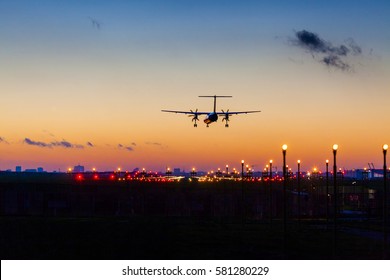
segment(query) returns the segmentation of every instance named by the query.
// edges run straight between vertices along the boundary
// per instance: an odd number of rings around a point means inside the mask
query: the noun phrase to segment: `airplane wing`
[[[207,115],[210,113],[208,112],[204,112],[188,111],[183,111],[167,110],[160,110],[163,112],[175,113],[184,114],[195,115],[193,114],[202,115]]]
[[[226,114],[231,115],[246,114],[253,113],[262,112],[260,111],[256,110],[258,111],[246,111],[230,112],[231,111],[223,112],[217,112],[217,114],[221,116],[225,116]]]

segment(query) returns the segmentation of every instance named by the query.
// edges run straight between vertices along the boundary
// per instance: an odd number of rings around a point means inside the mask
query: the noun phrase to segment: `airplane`
[[[244,114],[262,112],[260,111],[247,111],[229,112],[229,108],[226,112],[222,109],[221,112],[216,112],[216,99],[219,98],[229,98],[233,96],[220,96],[215,95],[211,96],[200,96],[198,97],[214,98],[214,104],[213,111],[211,112],[198,112],[198,108],[194,112],[193,110],[187,111],[163,110],[161,112],[176,113],[189,115],[189,117],[192,117],[192,121],[194,122],[194,127],[197,127],[197,121],[200,121],[199,120],[198,116],[202,115],[206,115],[206,118],[204,120],[204,124],[205,122],[208,128],[211,123],[218,121],[218,116],[223,116],[222,122],[225,122],[225,127],[229,127],[228,121],[229,122],[230,121],[229,117],[232,115]]]

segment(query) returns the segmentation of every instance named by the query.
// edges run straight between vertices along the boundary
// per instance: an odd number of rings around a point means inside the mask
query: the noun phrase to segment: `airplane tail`
[[[214,98],[214,112],[216,112],[216,99],[219,98],[229,98],[233,96],[220,96],[214,95],[212,96],[197,96],[199,97]]]

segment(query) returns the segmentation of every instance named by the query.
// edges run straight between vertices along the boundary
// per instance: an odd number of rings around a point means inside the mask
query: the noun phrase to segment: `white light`
[[[333,149],[335,152],[338,148],[338,145],[336,144],[333,145]]]
[[[287,150],[287,145],[285,143],[282,147],[282,148],[284,151]]]

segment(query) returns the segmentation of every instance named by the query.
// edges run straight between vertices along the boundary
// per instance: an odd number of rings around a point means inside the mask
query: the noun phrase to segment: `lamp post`
[[[334,206],[334,233],[333,248],[334,258],[336,257],[337,247],[337,168],[336,157],[338,146],[339,145],[335,144],[333,146],[333,157],[334,161],[333,168],[334,190],[334,196],[333,200]]]
[[[326,160],[326,220],[328,226],[329,218],[329,160]]]
[[[241,168],[242,166],[241,173],[241,177],[243,181],[244,175],[244,160],[242,160],[241,163]]]
[[[386,158],[388,146],[386,143],[384,146],[383,144],[383,175],[384,181],[383,202],[383,251],[383,258],[387,260],[387,250],[388,246],[387,241],[388,241],[387,224],[388,213],[387,212],[387,169]]]
[[[269,208],[270,222],[272,222],[272,212],[273,214],[272,207],[272,174],[273,176],[272,172],[272,168],[273,160],[270,160],[269,163],[270,169],[269,186],[269,203],[270,207]]]
[[[229,176],[229,167],[227,163],[226,166],[226,176]]]
[[[298,222],[300,226],[301,218],[301,195],[300,178],[300,165],[301,161],[299,160],[297,161],[298,169],[297,179],[298,189]]]
[[[244,205],[244,172],[244,160],[242,160],[241,163],[241,179],[242,177],[241,184],[241,213],[242,225],[244,225],[245,219],[246,209]]]
[[[286,171],[286,156],[287,146],[285,143],[282,147],[283,161],[283,222],[284,242],[284,249],[286,249],[286,239],[287,221],[287,206],[286,187],[287,176]]]
[[[338,146],[339,145],[335,144],[333,146],[333,156],[334,162],[333,167],[333,171],[334,189],[334,222],[336,226],[337,212],[337,167],[336,158]]]

